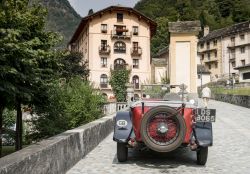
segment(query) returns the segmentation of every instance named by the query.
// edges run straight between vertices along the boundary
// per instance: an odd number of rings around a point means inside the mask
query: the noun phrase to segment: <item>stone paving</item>
[[[196,153],[191,151],[187,148],[179,149],[174,152],[166,154],[160,154],[152,152],[139,152],[135,150],[129,150],[129,157],[127,162],[123,163],[118,163],[116,156],[116,144],[112,139],[113,134],[111,134],[84,158],[75,165],[72,169],[67,172],[67,174],[133,174],[154,174],[158,173],[175,174],[205,174],[250,174],[250,109],[226,103],[215,101],[210,101],[209,108],[213,108],[217,109],[217,119],[214,125],[214,146],[210,147],[208,161],[205,167],[196,165]]]

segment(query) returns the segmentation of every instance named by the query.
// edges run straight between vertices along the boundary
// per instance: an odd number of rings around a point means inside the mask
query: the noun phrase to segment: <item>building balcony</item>
[[[205,60],[204,58],[204,63],[217,63],[218,61],[218,59],[216,58],[209,58],[211,59],[206,58]]]
[[[131,51],[131,56],[141,56],[142,54],[142,48],[140,47],[136,47],[138,48],[132,48]]]
[[[217,50],[217,48],[210,48],[208,49],[203,49],[198,51],[198,54],[201,54],[209,52],[216,52]]]
[[[104,55],[109,55],[111,51],[110,46],[100,46],[99,49],[99,54]]]
[[[106,83],[100,83],[100,88],[108,88],[108,84]]]
[[[111,33],[111,38],[114,39],[125,39],[123,40],[127,39],[130,40],[132,36],[132,33],[127,30],[128,29],[124,29],[122,30],[112,30]]]

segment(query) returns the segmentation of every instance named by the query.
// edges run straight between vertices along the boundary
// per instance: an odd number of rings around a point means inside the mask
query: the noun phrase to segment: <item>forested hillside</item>
[[[63,40],[59,47],[65,47],[71,38],[76,28],[79,23],[81,18],[75,11],[71,6],[68,0],[32,0],[32,3],[41,3],[47,8],[48,12],[48,17],[46,27],[47,30],[52,31],[58,32],[63,36]]]
[[[201,20],[202,29],[206,25],[210,26],[210,30],[213,30],[224,27],[243,21],[250,20],[250,0],[141,0],[136,4],[134,8],[149,17],[156,21],[158,25],[157,32],[156,36],[152,40],[152,52],[154,56],[157,52],[157,51],[166,46],[167,46],[168,36],[168,32],[167,28],[168,22],[180,20],[180,21],[191,20]]]

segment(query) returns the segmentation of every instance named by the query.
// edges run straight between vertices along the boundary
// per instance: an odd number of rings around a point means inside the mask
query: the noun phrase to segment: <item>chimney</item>
[[[209,33],[209,26],[204,26],[204,37],[208,35]]]
[[[92,15],[94,13],[93,9],[90,9],[88,13],[88,15]]]

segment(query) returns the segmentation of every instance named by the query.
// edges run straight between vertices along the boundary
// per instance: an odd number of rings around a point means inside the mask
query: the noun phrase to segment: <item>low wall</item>
[[[217,94],[212,97],[216,100],[225,102],[241,106],[245,107],[250,108],[250,96],[237,95],[223,94]]]
[[[60,174],[64,173],[72,167],[89,152],[99,144],[113,129],[114,115],[110,115],[97,120],[72,130],[67,131],[63,133],[40,142],[23,149],[0,159],[0,174],[53,174]]]

